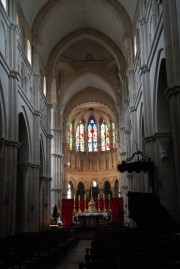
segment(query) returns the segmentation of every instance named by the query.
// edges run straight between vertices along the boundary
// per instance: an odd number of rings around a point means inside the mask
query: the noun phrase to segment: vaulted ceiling
[[[29,26],[38,40],[39,48],[43,59],[46,61],[54,48],[59,42],[74,32],[77,32],[82,29],[90,29],[102,34],[116,44],[126,58],[126,52],[124,42],[125,38],[131,35],[133,21],[136,9],[137,0],[70,0],[30,0],[19,0],[20,4]]]
[[[138,0],[48,0],[18,0],[33,36],[33,41],[37,46],[42,59],[44,63],[48,67],[50,71],[63,74],[67,72],[73,73],[75,68],[73,64],[87,60],[87,54],[92,58],[89,60],[104,61],[105,69],[118,70],[121,77],[125,75],[128,56],[127,43],[127,39],[132,40],[132,28]],[[68,86],[64,89],[63,100],[64,107],[76,94],[79,90],[83,90],[88,88],[103,91],[108,94],[111,100],[114,100],[114,106],[117,106],[117,93],[105,78],[106,74],[101,78],[101,74],[96,74],[92,72],[93,66],[89,64],[89,69],[85,68],[83,72],[87,74],[81,74]],[[98,103],[98,109],[100,110],[101,101],[96,99],[91,99],[92,104]],[[104,103],[101,110],[104,111]],[[80,103],[76,104],[79,108]],[[109,114],[108,109],[105,113]],[[89,105],[87,101],[87,110]]]

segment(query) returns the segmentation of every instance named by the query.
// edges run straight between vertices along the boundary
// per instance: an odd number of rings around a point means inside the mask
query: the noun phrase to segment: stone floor
[[[79,242],[77,244],[68,254],[62,264],[61,264],[55,269],[79,269],[79,263],[84,262],[85,262],[85,258],[84,260],[85,254],[85,248],[89,248],[94,237],[95,231],[91,231],[85,232],[81,231],[79,236],[80,238]]]
[[[70,251],[63,262],[63,263],[58,266],[57,269],[79,269],[79,264],[80,262],[84,262],[85,250],[86,247],[90,247],[91,241],[92,240],[80,240],[75,248]]]

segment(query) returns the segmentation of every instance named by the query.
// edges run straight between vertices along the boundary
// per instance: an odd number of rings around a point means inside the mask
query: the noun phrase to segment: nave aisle
[[[90,248],[92,240],[88,239],[80,239],[76,246],[68,253],[65,259],[56,269],[79,269],[79,263],[84,262],[85,262],[84,257],[85,259],[85,250],[86,248]]]

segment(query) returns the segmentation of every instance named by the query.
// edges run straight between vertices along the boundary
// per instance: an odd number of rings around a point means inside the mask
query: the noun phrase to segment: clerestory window
[[[98,150],[98,138],[97,125],[95,120],[94,117],[92,117],[89,119],[88,126],[88,151],[91,152],[97,152]]]
[[[102,151],[106,151],[110,150],[110,137],[109,130],[105,121],[103,120],[101,124],[101,149]]]
[[[85,148],[84,147],[84,133],[85,127],[84,129],[84,124],[80,121],[77,127],[76,132],[76,151],[79,151],[84,152]]]
[[[74,130],[74,122],[70,122],[68,125],[67,132],[67,137],[68,141],[67,144],[68,150],[75,150],[78,152],[85,152],[86,150],[89,152],[97,152],[98,150],[103,151],[108,151],[116,148],[117,136],[116,130],[115,123],[110,121],[109,126],[107,125],[106,121],[101,119],[98,124],[95,119],[92,115],[87,122],[87,124],[84,119],[80,120],[76,128]],[[84,127],[87,126],[86,128]],[[99,130],[98,128],[99,125]]]

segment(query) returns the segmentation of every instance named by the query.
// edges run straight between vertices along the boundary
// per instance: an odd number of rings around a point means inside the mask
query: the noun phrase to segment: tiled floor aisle
[[[85,250],[85,248],[91,247],[90,246],[92,240],[80,240],[75,248],[71,250],[64,261],[57,269],[79,269],[79,264],[80,262],[84,262]]]

